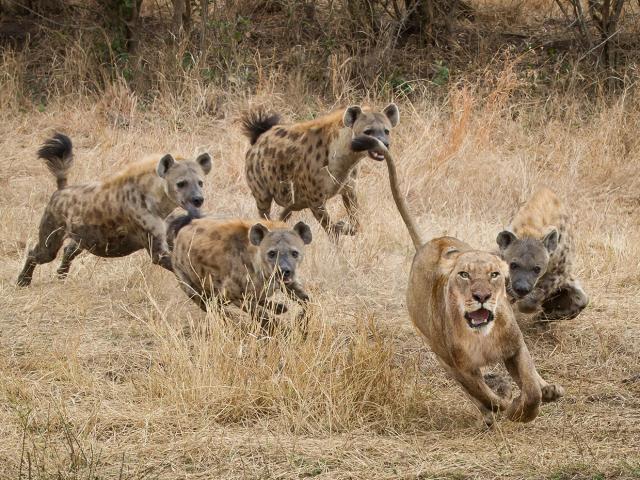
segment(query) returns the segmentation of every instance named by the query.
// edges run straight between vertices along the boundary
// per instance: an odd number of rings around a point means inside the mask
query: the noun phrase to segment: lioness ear
[[[171,167],[176,163],[175,160],[171,154],[167,154],[162,157],[158,163],[156,168],[156,172],[159,177],[164,178]]]
[[[306,246],[308,244],[312,242],[312,236],[311,231],[308,225],[302,221],[299,221],[292,229],[300,236]]]
[[[209,153],[205,152],[203,153],[202,153],[196,158],[196,162],[200,165],[205,175],[206,175],[211,171],[212,165],[212,159]]]
[[[509,247],[509,245],[517,239],[516,235],[512,232],[505,230],[498,234],[496,241],[498,245],[500,250],[502,251]]]
[[[543,238],[542,242],[549,254],[553,253],[556,249],[558,245],[558,231],[554,228]]]
[[[249,238],[251,243],[256,246],[260,245],[264,238],[269,232],[268,228],[263,225],[259,223],[252,226],[249,233]]]
[[[395,103],[391,103],[383,109],[383,113],[386,115],[390,122],[392,127],[396,127],[399,123],[399,109]]]
[[[357,119],[361,115],[362,111],[360,106],[354,105],[356,106],[351,106],[346,109],[343,116],[343,123],[346,127],[351,128],[354,124]]]

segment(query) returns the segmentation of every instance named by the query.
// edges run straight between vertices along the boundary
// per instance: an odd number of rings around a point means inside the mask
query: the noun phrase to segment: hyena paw
[[[356,234],[356,228],[349,224],[343,221],[338,221],[340,222],[335,223],[333,227],[334,231],[338,234],[347,235],[352,236]]]

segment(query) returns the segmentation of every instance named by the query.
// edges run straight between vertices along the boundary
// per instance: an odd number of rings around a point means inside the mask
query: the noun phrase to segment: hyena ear
[[[542,240],[542,242],[549,254],[553,253],[556,249],[558,245],[558,232],[555,228],[548,232]]]
[[[362,110],[360,106],[355,105],[347,108],[344,113],[343,118],[343,123],[346,127],[351,128],[354,124],[357,119],[361,114]]]
[[[517,236],[512,232],[506,230],[499,233],[496,240],[500,250],[503,251],[509,247],[516,239],[517,241]]]
[[[293,229],[300,237],[303,241],[305,245],[311,243],[312,239],[312,234],[310,228],[307,224],[300,220],[293,228]]]
[[[205,175],[206,175],[211,171],[212,165],[212,159],[209,153],[205,152],[203,153],[202,153],[196,158],[196,162],[200,165]]]
[[[171,154],[167,154],[162,157],[158,163],[156,168],[156,172],[159,177],[164,178],[169,170],[176,162]]]
[[[399,123],[400,114],[398,106],[394,103],[391,103],[384,108],[383,113],[386,115],[390,122],[392,127],[396,127]]]
[[[259,246],[264,238],[269,232],[268,228],[259,223],[252,226],[249,233],[249,238],[252,245]]]

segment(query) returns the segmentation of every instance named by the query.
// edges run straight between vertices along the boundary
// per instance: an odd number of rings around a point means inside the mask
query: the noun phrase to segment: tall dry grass
[[[567,388],[566,399],[544,407],[537,421],[523,426],[503,420],[490,432],[478,427],[472,405],[445,374],[408,322],[403,295],[412,256],[411,244],[388,190],[385,166],[364,159],[358,188],[361,201],[362,233],[333,245],[307,211],[294,216],[311,224],[314,236],[301,272],[313,300],[309,336],[278,334],[264,339],[242,313],[229,318],[199,311],[180,291],[172,275],[152,265],[144,253],[110,260],[84,255],[77,259],[67,281],[55,280],[55,263],[38,268],[31,288],[19,289],[14,284],[27,247],[34,241],[40,216],[55,184],[34,153],[53,130],[70,134],[77,152],[71,183],[90,181],[151,152],[192,153],[206,148],[215,160],[206,188],[206,209],[216,215],[254,218],[257,210],[243,177],[243,155],[247,145],[237,122],[239,112],[252,105],[265,104],[293,120],[305,119],[341,104],[364,101],[380,105],[393,98],[383,89],[361,94],[340,87],[347,67],[336,56],[330,73],[336,101],[325,101],[272,65],[263,65],[255,91],[216,87],[185,71],[179,84],[169,82],[151,98],[120,79],[105,81],[98,93],[74,88],[79,77],[41,102],[23,93],[24,61],[6,53],[0,66],[2,108],[0,174],[0,262],[0,478],[65,479],[114,478],[633,478],[640,476],[638,445],[640,426],[639,334],[635,314],[640,308],[639,126],[640,96],[632,89],[615,98],[585,99],[563,94],[532,96],[525,78],[512,65],[487,71],[481,80],[453,84],[440,102],[427,87],[411,98],[400,97],[401,123],[392,138],[403,190],[426,238],[449,233],[485,250],[494,248],[495,238],[518,206],[541,184],[553,188],[573,210],[577,256],[576,273],[591,296],[591,304],[578,319],[543,327],[524,322],[522,327],[540,373]],[[81,72],[86,56],[61,60],[58,81],[69,71]],[[329,207],[336,220],[345,213],[336,199]],[[292,322],[296,311],[283,316],[284,327]]]

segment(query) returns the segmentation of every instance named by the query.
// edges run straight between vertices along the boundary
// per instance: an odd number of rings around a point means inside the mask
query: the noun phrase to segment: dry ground
[[[541,374],[567,388],[564,400],[545,406],[533,424],[514,424],[502,418],[491,431],[479,427],[471,404],[443,372],[408,321],[403,297],[412,255],[409,238],[389,196],[385,165],[364,160],[360,187],[363,233],[333,246],[308,213],[294,217],[308,220],[315,234],[301,272],[314,302],[311,334],[305,340],[296,335],[258,339],[241,316],[230,323],[203,313],[186,299],[170,274],[151,264],[143,252],[115,261],[84,255],[76,261],[66,282],[55,279],[55,263],[38,269],[31,288],[19,289],[13,284],[55,182],[34,155],[39,143],[56,128],[65,132],[75,141],[76,161],[71,181],[88,181],[153,151],[191,154],[205,148],[214,156],[214,169],[207,181],[206,210],[222,216],[255,216],[255,206],[243,179],[243,153],[247,145],[234,117],[245,104],[230,107],[217,118],[190,116],[190,104],[143,110],[125,90],[99,101],[71,100],[39,110],[6,107],[1,125],[0,223],[0,478],[326,478],[640,478],[640,333],[638,325],[640,270],[640,99],[627,96],[608,106],[588,107],[559,97],[543,102],[512,101],[499,88],[482,100],[471,89],[453,90],[445,105],[401,103],[402,118],[393,143],[404,190],[426,236],[453,234],[479,247],[493,248],[495,236],[537,185],[553,187],[576,212],[577,272],[591,296],[591,306],[577,319],[543,328],[523,322],[526,339]],[[309,113],[290,106],[285,95],[267,99],[292,119]],[[336,218],[345,214],[337,199],[331,203]]]

